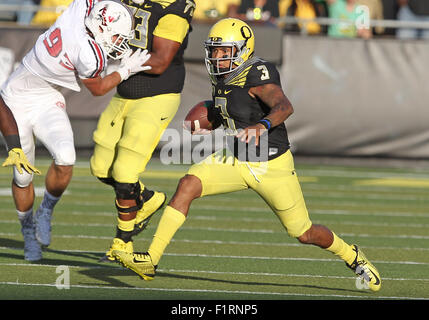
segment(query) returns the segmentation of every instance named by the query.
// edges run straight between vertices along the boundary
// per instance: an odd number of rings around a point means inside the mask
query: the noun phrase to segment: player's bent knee
[[[92,175],[98,177],[103,177],[107,176],[111,167],[114,155],[114,150],[109,149],[96,144],[94,149],[94,153],[90,159],[90,170]]]
[[[196,176],[187,174],[179,180],[178,191],[177,193],[184,194],[193,199],[200,197],[202,191],[202,187],[201,180]]]
[[[31,174],[23,170],[23,173],[21,174],[14,168],[13,180],[16,185],[21,188],[24,188],[29,186],[33,179],[33,174]]]
[[[297,237],[298,241],[303,244],[310,244],[312,243],[311,228],[310,228],[301,235]]]
[[[298,241],[303,244],[308,244],[309,242],[309,238],[307,234],[308,233],[304,233],[304,234],[298,237],[297,238]]]
[[[53,155],[54,161],[56,165],[61,166],[72,166],[75,164],[76,158],[76,154],[75,149],[72,143],[65,142],[60,144],[60,146],[56,149],[54,154]]]

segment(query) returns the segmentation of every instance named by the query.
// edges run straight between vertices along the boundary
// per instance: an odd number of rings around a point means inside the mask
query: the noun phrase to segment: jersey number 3
[[[269,71],[268,70],[266,66],[264,65],[261,65],[257,66],[257,69],[261,71],[262,73],[261,78],[259,79],[263,80],[267,80],[270,79]]]
[[[136,18],[142,18],[141,23],[137,24],[135,28],[136,33],[134,38],[129,41],[130,44],[136,47],[143,48],[141,49],[146,49],[148,44],[148,37],[149,19],[151,15],[152,14],[148,11],[144,10],[135,8],[136,7],[130,7],[132,10]]]
[[[227,111],[227,99],[223,97],[215,97],[215,108],[219,108],[220,110],[220,115],[222,116],[223,120],[223,124],[226,130],[226,134],[229,135],[236,135],[237,131],[236,126],[234,121],[230,116]]]

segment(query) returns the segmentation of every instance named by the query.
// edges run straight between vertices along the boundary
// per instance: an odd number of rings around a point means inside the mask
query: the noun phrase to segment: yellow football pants
[[[296,172],[295,171],[293,157],[290,151],[287,152],[275,159],[265,162],[246,162],[240,161],[233,156],[229,150],[226,149],[216,152],[201,162],[192,166],[187,173],[196,176],[201,180],[202,186],[202,192],[201,197],[209,195],[232,192],[250,188],[260,195],[278,217],[290,236],[295,237],[299,237],[313,225],[310,220]]]
[[[94,152],[90,161],[91,171],[94,176],[101,178],[113,177],[119,183],[134,183],[138,181],[140,175],[145,169],[163,133],[175,115],[180,104],[180,94],[164,94],[155,96],[132,100],[122,98],[118,95],[114,96],[107,107],[100,116],[96,130],[92,136],[95,143]]]

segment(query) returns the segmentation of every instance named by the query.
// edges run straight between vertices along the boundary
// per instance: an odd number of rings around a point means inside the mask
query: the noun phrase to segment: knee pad
[[[27,173],[24,169],[22,174],[21,175],[15,167],[14,166],[13,173],[13,178],[14,182],[18,187],[23,188],[29,186],[33,179],[33,174]]]
[[[116,207],[120,213],[127,213],[140,210],[143,205],[143,199],[141,195],[141,188],[139,182],[133,183],[124,183],[114,182],[114,186],[116,197]],[[136,205],[131,207],[123,207],[118,205],[118,199],[129,200],[136,200]]]

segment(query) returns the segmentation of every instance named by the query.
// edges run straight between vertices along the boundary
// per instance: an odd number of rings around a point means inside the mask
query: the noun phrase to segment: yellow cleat
[[[136,219],[136,223],[132,232],[132,236],[136,236],[146,228],[149,222],[152,217],[159,209],[163,207],[163,206],[166,201],[166,194],[161,192],[157,192],[155,191],[152,197],[148,200],[144,202],[143,206],[137,213]]]
[[[380,290],[381,286],[381,279],[378,271],[369,261],[365,256],[363,252],[359,249],[358,249],[357,245],[351,245],[353,249],[356,253],[356,257],[353,263],[350,265],[346,263],[346,264],[356,275],[362,279],[369,288],[371,290],[375,292]]]
[[[116,250],[117,251],[122,252],[133,253],[133,243],[134,242],[130,241],[126,243],[121,239],[117,238],[114,238],[112,244],[110,248],[106,253],[99,261],[100,262],[115,262],[115,259],[112,254],[112,251]]]
[[[112,254],[116,260],[120,263],[126,268],[130,269],[136,273],[144,280],[149,281],[154,279],[155,275],[155,271],[157,267],[153,265],[150,255],[146,252],[142,253],[131,253],[117,250],[113,250]]]

